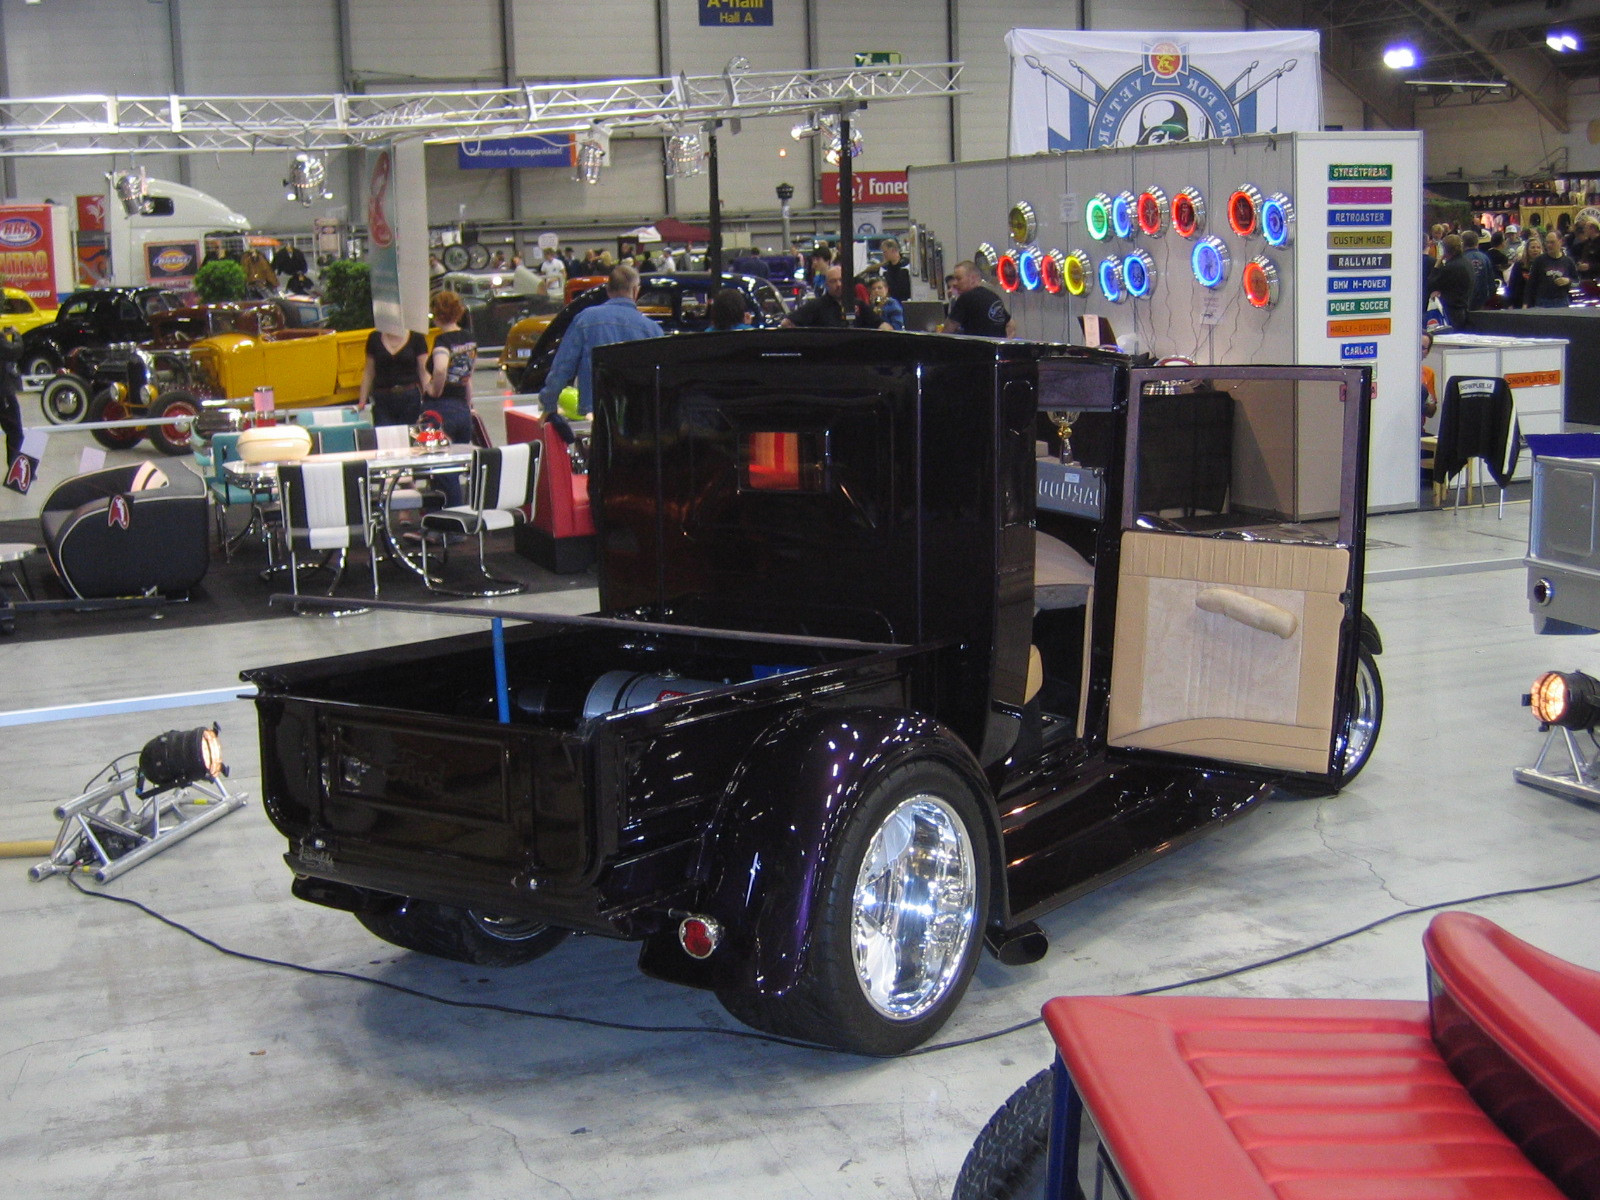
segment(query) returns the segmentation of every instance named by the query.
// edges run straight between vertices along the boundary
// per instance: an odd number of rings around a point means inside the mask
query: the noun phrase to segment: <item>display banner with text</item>
[[[1316,31],[1200,32],[1094,32],[1014,28],[1005,37],[1012,64],[1010,149],[1011,155],[1230,137],[1253,133],[1315,131],[1321,128],[1320,38]]]

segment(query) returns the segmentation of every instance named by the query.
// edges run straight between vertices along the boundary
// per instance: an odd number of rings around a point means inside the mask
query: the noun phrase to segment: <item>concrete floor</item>
[[[446,1006],[363,983],[232,958],[132,908],[78,895],[64,878],[30,883],[24,859],[1,864],[0,1194],[122,1200],[259,1197],[689,1198],[946,1197],[976,1131],[1015,1087],[1049,1060],[1041,1028],[896,1061],[866,1061],[702,1033],[629,1032]],[[1116,992],[1184,979],[1281,953],[1387,914],[1480,893],[1586,876],[1600,859],[1600,812],[1513,783],[1510,769],[1533,761],[1542,739],[1518,698],[1543,668],[1600,667],[1595,641],[1535,638],[1522,599],[1527,503],[1494,509],[1375,517],[1367,607],[1385,637],[1386,725],[1368,770],[1339,798],[1270,803],[1197,843],[1046,918],[1051,953],[1036,966],[1010,970],[986,959],[941,1042],[975,1037],[1034,1017],[1044,999],[1067,992]],[[368,935],[352,918],[291,899],[278,836],[261,813],[253,709],[232,704],[5,729],[0,840],[53,836],[50,806],[76,793],[96,767],[163,730],[221,721],[235,786],[251,794],[251,806],[96,891],[134,899],[236,951],[420,990],[436,996],[644,1025],[737,1029],[712,997],[638,975],[632,946],[585,937],[526,967],[496,973],[401,953]],[[3,709],[230,685],[243,668],[454,630],[445,617],[377,614],[337,623],[270,619],[225,627],[49,642],[0,645]],[[1420,916],[1295,961],[1205,987],[1212,994],[1423,998]],[[1600,967],[1592,930],[1600,884],[1473,906],[1535,944]],[[570,612],[592,607],[592,591],[549,597]]]

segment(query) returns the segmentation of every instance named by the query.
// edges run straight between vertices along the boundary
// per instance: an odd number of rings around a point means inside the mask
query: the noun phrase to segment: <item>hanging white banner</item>
[[[423,142],[416,137],[367,150],[367,255],[371,268],[371,286],[375,323],[378,329],[398,336],[428,328],[426,185]]]
[[[1011,155],[1230,137],[1259,132],[1319,131],[1321,127],[1320,39],[1316,31],[1152,33],[1013,29],[1005,38],[1011,56],[1010,151]]]

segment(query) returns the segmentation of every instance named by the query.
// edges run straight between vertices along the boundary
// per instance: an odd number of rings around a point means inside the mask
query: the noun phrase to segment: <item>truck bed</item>
[[[805,707],[880,704],[903,708],[932,703],[931,649],[819,643],[818,639],[743,640],[706,631],[632,636],[615,621],[607,629],[534,624],[508,630],[505,640],[510,721],[498,721],[491,638],[483,633],[255,670],[244,676],[258,685],[267,813],[290,841],[289,863],[300,875],[368,889],[539,917],[574,928],[628,935],[640,910],[658,907],[693,882],[695,864],[727,782],[764,731]]]

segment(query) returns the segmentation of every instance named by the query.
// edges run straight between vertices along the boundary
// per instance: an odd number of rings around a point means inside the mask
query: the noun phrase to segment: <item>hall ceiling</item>
[[[1391,125],[1414,126],[1416,105],[1478,103],[1515,93],[1528,99],[1557,130],[1567,130],[1567,96],[1573,80],[1600,76],[1600,0],[1239,0],[1242,8],[1272,27],[1320,29],[1324,36],[1324,60],[1330,71],[1372,106]],[[1392,72],[1381,61],[1385,48],[1403,40],[1416,48],[1422,61],[1416,69]],[[1560,54],[1546,47],[1546,33],[1557,28],[1575,33],[1582,43],[1579,50]],[[1512,91],[1496,93],[1467,84],[1505,82]]]

